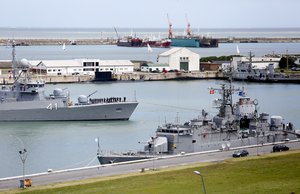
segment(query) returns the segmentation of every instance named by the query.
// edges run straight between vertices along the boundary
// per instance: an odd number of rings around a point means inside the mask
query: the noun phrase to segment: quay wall
[[[192,79],[224,79],[224,76],[222,72],[216,71],[207,71],[203,72],[181,72],[155,73],[145,73],[141,72],[129,74],[125,74],[115,75],[113,76],[118,80],[135,80],[140,81],[138,80],[145,81],[150,81],[169,80],[182,80],[187,79],[185,80]]]
[[[125,74],[117,74],[113,75],[113,79],[114,78],[118,81],[149,81],[172,80],[178,80],[201,79],[224,79],[224,76],[222,72],[216,71],[207,71],[205,72],[180,72],[174,73],[176,72],[160,73],[151,73],[137,72]],[[49,76],[43,75],[37,77],[33,76],[32,78],[34,79],[36,78],[41,79],[46,83],[54,84],[55,83],[73,83],[86,82],[90,82],[94,80],[94,76],[84,75],[65,75]],[[11,84],[13,83],[13,79],[3,75],[1,76],[0,77],[0,83],[3,84]]]

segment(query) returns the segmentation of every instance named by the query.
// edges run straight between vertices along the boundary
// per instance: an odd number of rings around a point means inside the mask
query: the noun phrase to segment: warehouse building
[[[94,75],[96,71],[97,72],[106,72],[110,71],[113,75],[114,74],[133,73],[134,65],[131,61],[127,60],[109,60],[89,59],[76,59],[72,60],[51,60],[33,61],[29,61],[31,65],[37,69],[41,68],[42,69],[47,69],[47,75]]]
[[[200,66],[199,64],[200,60],[200,55],[186,48],[180,48],[176,47],[178,48],[173,48],[163,53],[159,54],[158,59],[158,64],[168,64],[170,70],[189,71],[200,71]]]

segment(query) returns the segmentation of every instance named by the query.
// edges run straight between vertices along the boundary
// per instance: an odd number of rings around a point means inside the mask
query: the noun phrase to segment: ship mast
[[[168,25],[169,23],[168,37],[169,39],[173,38],[172,26],[172,22],[171,24],[168,14],[167,13]]]
[[[239,91],[240,91],[239,89],[235,89],[232,85],[232,69],[229,74],[229,85],[225,84],[221,84],[221,88],[209,88],[212,90],[216,91],[220,94],[222,95],[220,106],[217,108],[221,109],[219,111],[219,116],[221,117],[225,117],[226,107],[230,106],[232,111],[233,111],[233,101],[232,97],[234,92]]]
[[[15,71],[16,68],[15,59],[16,54],[15,49],[15,42],[13,39],[12,44],[12,70],[13,80],[17,79],[16,78]]]

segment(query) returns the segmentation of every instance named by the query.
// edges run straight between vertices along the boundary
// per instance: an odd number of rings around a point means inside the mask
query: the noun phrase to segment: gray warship
[[[217,109],[219,109],[218,114],[211,118],[207,112],[202,109],[202,114],[198,117],[182,124],[174,123],[168,123],[158,126],[155,135],[145,142],[144,151],[129,155],[128,154],[118,155],[103,155],[98,150],[98,160],[103,164],[144,159],[154,157],[160,157],[166,155],[172,155],[188,153],[211,151],[229,150],[235,148],[239,148],[247,146],[262,145],[268,143],[282,142],[299,138],[300,134],[297,134],[293,124],[291,123],[284,123],[282,116],[271,116],[266,113],[258,113],[258,100],[247,97],[243,89],[235,89],[230,82],[229,84],[222,84],[220,88],[210,88],[210,94],[217,93],[221,94],[221,98],[214,101]],[[236,103],[233,103],[233,94],[238,92],[239,98]]]
[[[274,65],[275,64],[270,64],[266,67],[264,68],[260,68],[254,67],[256,66],[252,64],[252,59],[253,55],[250,51],[249,62],[242,62],[237,64],[237,69],[230,68],[230,74],[232,70],[232,78],[236,81],[259,82],[257,83],[300,83],[300,76],[295,74],[292,74],[288,75],[284,73],[279,73],[275,72]]]
[[[80,121],[103,120],[128,120],[134,111],[138,104],[137,100],[129,101],[124,97],[114,97],[98,99],[96,98],[92,99],[91,97],[95,92],[89,95],[80,95],[78,98],[78,102],[74,103],[70,100],[70,93],[65,89],[55,88],[52,94],[48,95],[45,94],[45,83],[41,80],[32,80],[30,73],[30,65],[26,59],[19,61],[15,61],[15,46],[13,43],[12,48],[12,72],[14,81],[11,86],[6,85],[2,85],[0,89],[0,121]]]
[[[183,124],[167,123],[157,128],[155,136],[148,140],[143,149],[147,152],[169,154],[189,153],[218,150],[228,150],[232,148],[235,148],[254,145],[262,145],[266,143],[271,143],[296,139],[299,137],[292,123],[284,123],[282,116],[271,116],[266,113],[258,113],[258,100],[251,100],[251,98],[246,96],[244,91],[233,87],[231,83],[227,85],[223,83],[220,89],[212,88],[210,89],[210,93],[220,93],[223,98],[215,100],[218,110],[219,108],[218,114],[211,118],[209,118],[208,113],[202,110],[202,115]],[[240,96],[237,102],[233,103],[232,97],[235,92]]]

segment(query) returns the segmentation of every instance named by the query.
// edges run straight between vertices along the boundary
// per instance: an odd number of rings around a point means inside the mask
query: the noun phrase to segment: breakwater
[[[114,45],[117,43],[117,39],[105,38],[101,39],[78,39],[74,40],[66,39],[15,39],[15,41],[16,45],[20,46],[41,45],[63,45],[61,44],[71,45]],[[256,37],[247,37],[241,38],[230,37],[226,38],[219,38],[219,43],[285,43],[300,42],[300,37],[286,38],[285,37],[279,38]],[[4,46],[10,44],[9,40],[5,39],[0,39],[0,46]]]

